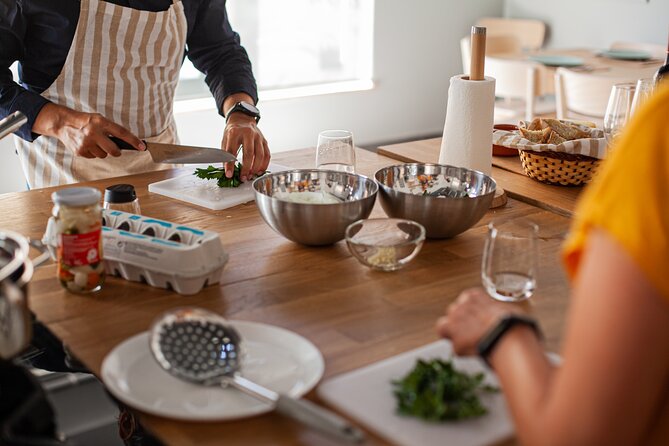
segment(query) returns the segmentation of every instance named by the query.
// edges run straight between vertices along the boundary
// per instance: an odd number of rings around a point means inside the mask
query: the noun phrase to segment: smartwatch
[[[257,107],[249,103],[242,101],[235,104],[228,112],[226,118],[226,122],[232,113],[239,112],[243,113],[249,116],[254,117],[257,123],[260,119],[260,113]]]
[[[488,358],[501,338],[508,332],[508,330],[517,325],[526,325],[533,329],[539,339],[543,338],[541,331],[536,320],[528,316],[517,314],[511,314],[502,318],[479,342],[477,348],[479,356],[483,359],[490,368],[492,368]]]

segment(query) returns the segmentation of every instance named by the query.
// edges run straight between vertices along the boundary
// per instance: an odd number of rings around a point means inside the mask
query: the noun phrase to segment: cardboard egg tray
[[[197,294],[203,287],[219,282],[223,268],[228,259],[228,255],[224,250],[218,234],[144,216],[112,210],[104,210],[102,234],[103,238],[103,256],[107,274],[119,276],[131,281],[147,283],[154,287],[172,289],[180,294],[187,295]],[[56,236],[54,221],[50,218],[43,241],[48,247],[55,258]]]

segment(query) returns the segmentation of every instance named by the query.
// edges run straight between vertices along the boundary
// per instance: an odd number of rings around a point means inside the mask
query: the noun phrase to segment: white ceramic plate
[[[108,390],[117,398],[127,405],[151,414],[171,418],[194,421],[215,421],[236,419],[253,416],[270,411],[271,407],[233,388],[209,387],[201,386],[178,379],[162,369],[153,357],[149,348],[149,333],[145,332],[128,339],[114,348],[103,361],[101,376]],[[322,377],[324,370],[324,360],[318,349],[308,340],[288,330],[264,324],[238,321],[229,321],[239,331],[244,343],[245,353],[242,371],[243,376],[275,391],[299,398],[314,387]]]
[[[551,55],[538,55],[534,56],[530,56],[529,59],[547,66],[556,67],[573,67],[582,66],[584,63],[583,59],[576,57],[569,56]]]

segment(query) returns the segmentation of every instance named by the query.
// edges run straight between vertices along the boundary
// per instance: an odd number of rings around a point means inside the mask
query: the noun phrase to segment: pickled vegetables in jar
[[[100,206],[101,194],[97,189],[86,187],[71,187],[52,193],[52,199],[54,203],[53,214],[55,222],[57,237],[57,275],[62,286],[69,291],[76,293],[88,293],[95,292],[101,289],[105,279],[105,274],[102,251],[102,211]]]

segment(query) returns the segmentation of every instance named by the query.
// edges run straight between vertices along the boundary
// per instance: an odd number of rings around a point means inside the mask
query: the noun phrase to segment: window
[[[373,14],[374,0],[238,0],[229,2],[227,6],[231,25],[240,35],[242,44],[246,49],[252,61],[259,90],[265,92],[269,91],[353,81],[370,81],[372,73]],[[176,99],[201,98],[210,94],[203,80],[204,76],[187,59],[181,71],[181,77]]]

